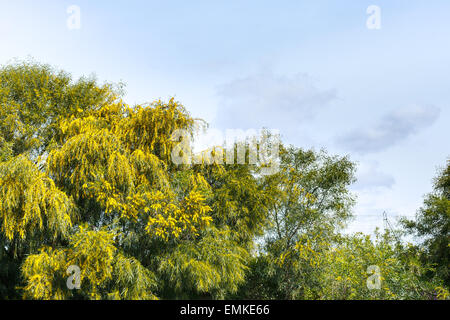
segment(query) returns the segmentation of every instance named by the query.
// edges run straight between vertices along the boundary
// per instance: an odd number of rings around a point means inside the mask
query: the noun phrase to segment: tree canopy
[[[407,228],[427,238],[422,246],[403,243],[388,233],[378,234],[374,240],[363,234],[345,235],[343,230],[352,217],[352,207],[356,199],[348,188],[355,180],[356,165],[347,157],[330,155],[325,151],[306,150],[281,144],[279,171],[269,175],[261,174],[265,166],[258,162],[245,165],[223,161],[206,161],[189,164],[176,164],[171,159],[180,141],[172,135],[180,129],[193,137],[199,120],[191,116],[185,107],[174,99],[130,107],[123,101],[123,85],[101,84],[93,77],[74,80],[69,74],[35,62],[21,62],[0,68],[0,299],[220,299],[423,299],[448,297],[448,278],[449,166],[437,180],[435,192],[428,197],[415,222],[406,222]],[[374,291],[367,283],[374,274],[382,284]],[[79,270],[76,288],[68,286],[73,271]]]

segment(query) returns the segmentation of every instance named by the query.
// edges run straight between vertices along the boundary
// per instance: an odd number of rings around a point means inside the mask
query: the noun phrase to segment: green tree
[[[433,269],[431,264],[422,258],[425,251],[411,244],[405,244],[388,232],[382,235],[377,230],[374,239],[364,234],[345,235],[341,232],[351,217],[351,208],[354,201],[348,187],[354,180],[355,165],[346,158],[334,157],[322,152],[306,151],[292,147],[288,148],[281,147],[281,171],[264,179],[264,188],[269,197],[269,226],[264,237],[259,241],[260,245],[259,251],[252,256],[245,282],[233,298],[256,299],[410,299],[449,299],[448,291],[438,279],[428,279],[424,277]],[[439,183],[444,185],[447,180],[440,178]],[[370,285],[367,281],[375,281],[377,285]]]
[[[241,292],[245,297],[256,298],[295,299],[306,298],[306,290],[314,286],[317,280],[313,275],[317,269],[319,261],[312,256],[302,256],[307,252],[314,253],[321,248],[332,245],[334,237],[351,217],[351,207],[354,201],[348,187],[354,180],[354,164],[344,157],[329,156],[326,152],[305,151],[294,147],[280,147],[280,171],[276,174],[265,177],[263,183],[263,187],[269,198],[268,209],[270,223],[264,236],[261,240],[259,253],[252,262],[252,269],[249,274],[247,283],[242,287]],[[305,252],[298,250],[305,247]]]
[[[405,245],[389,232],[382,234],[376,231],[374,240],[369,236],[360,233],[348,236],[339,236],[336,240],[336,244],[330,248],[325,249],[321,258],[321,264],[318,290],[312,292],[312,298],[324,299],[355,300],[370,300],[374,299],[391,300],[434,299],[438,294],[437,288],[438,284],[422,280],[423,275],[430,269],[430,265],[424,265],[420,260],[420,252],[410,244]]]
[[[403,219],[403,225],[408,232],[416,237],[424,251],[422,256],[422,260],[434,264],[434,271],[429,272],[428,276],[432,278],[435,277],[443,279],[447,288],[450,286],[450,190],[450,160],[448,160],[447,165],[439,174],[434,183],[434,191],[426,196],[423,207],[417,212],[415,220]]]

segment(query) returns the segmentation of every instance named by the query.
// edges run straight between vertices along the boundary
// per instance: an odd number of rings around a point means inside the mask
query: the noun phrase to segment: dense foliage
[[[423,207],[417,212],[415,221],[403,220],[403,224],[408,231],[413,233],[420,241],[420,246],[423,251],[420,259],[424,262],[430,262],[435,267],[427,273],[428,279],[443,279],[447,289],[450,285],[450,158],[446,166],[440,172],[434,183],[434,191],[426,196]]]
[[[378,234],[374,240],[364,234],[344,235],[342,231],[352,216],[352,206],[355,200],[348,188],[354,181],[355,165],[346,157],[331,156],[324,151],[303,150],[292,146],[280,146],[280,171],[270,175],[261,174],[264,166],[260,163],[244,165],[213,160],[177,166],[171,159],[180,141],[171,135],[177,130],[183,130],[193,137],[199,120],[192,117],[182,105],[173,99],[130,107],[122,102],[122,86],[99,85],[93,77],[75,81],[66,73],[33,62],[8,65],[0,70],[0,299],[227,299],[444,299],[448,298],[449,204],[449,166],[436,183],[436,191],[428,197],[416,221],[405,221],[405,228],[426,239],[418,245],[406,244],[390,233]],[[74,288],[68,285],[73,270],[79,270],[79,285]],[[212,150],[210,159],[218,159]]]

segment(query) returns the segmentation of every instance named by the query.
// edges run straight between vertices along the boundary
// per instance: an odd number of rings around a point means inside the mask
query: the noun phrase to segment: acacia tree
[[[0,176],[1,196],[0,221],[1,225],[0,242],[0,298],[17,298],[20,294],[16,287],[21,283],[19,270],[25,256],[43,245],[56,241],[60,234],[67,236],[69,226],[68,221],[74,212],[69,198],[55,186],[54,182],[44,173],[42,159],[47,156],[58,129],[60,120],[73,115],[80,115],[115,101],[120,93],[120,87],[116,88],[108,84],[98,86],[94,78],[82,78],[74,82],[67,73],[54,71],[51,67],[31,62],[9,65],[0,69]]]
[[[134,299],[196,297],[221,297],[236,290],[239,283],[243,281],[252,240],[265,223],[264,198],[252,168],[227,167],[219,164],[202,164],[194,166],[177,166],[171,162],[171,154],[177,142],[171,134],[179,128],[193,134],[195,121],[181,105],[172,99],[167,103],[158,101],[146,106],[129,107],[120,98],[120,93],[110,85],[100,86],[92,79],[73,83],[68,75],[38,64],[20,64],[2,68],[2,97],[2,162],[0,166],[0,216],[2,223],[2,265],[13,262],[14,280],[8,273],[3,281],[11,293],[13,288],[21,286],[24,298],[43,299],[89,298],[94,299]],[[81,289],[69,290],[66,285],[67,271],[71,265],[81,270]]]

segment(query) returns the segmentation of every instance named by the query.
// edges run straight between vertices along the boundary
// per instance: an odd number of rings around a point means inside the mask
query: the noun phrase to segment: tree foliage
[[[434,191],[426,196],[423,207],[417,212],[415,221],[404,219],[403,224],[406,229],[420,240],[420,246],[424,251],[422,255],[422,260],[433,263],[434,269],[427,276],[431,278],[439,278],[444,279],[446,286],[450,286],[450,190],[450,160],[448,160],[446,166],[439,174],[434,183]]]
[[[354,180],[355,166],[347,157],[331,156],[324,151],[304,150],[291,146],[280,145],[280,170],[266,176],[263,162],[245,165],[211,160],[220,157],[213,149],[203,152],[210,157],[204,161],[178,165],[171,160],[181,141],[172,134],[179,129],[193,137],[200,120],[193,118],[183,105],[173,99],[129,107],[122,99],[122,85],[100,84],[92,77],[74,81],[69,74],[34,62],[20,62],[0,68],[0,299],[165,299],[195,298],[204,299],[248,298],[263,299],[399,299],[448,298],[448,285],[440,281],[448,275],[448,169],[436,184],[436,192],[429,197],[416,223],[410,222],[407,227],[429,237],[422,247],[407,245],[385,233],[373,240],[363,235],[344,235],[342,231],[350,220],[355,199],[348,188]],[[383,277],[381,289],[374,291],[366,286],[370,265],[378,266]],[[79,270],[79,287],[69,287],[73,270]]]

